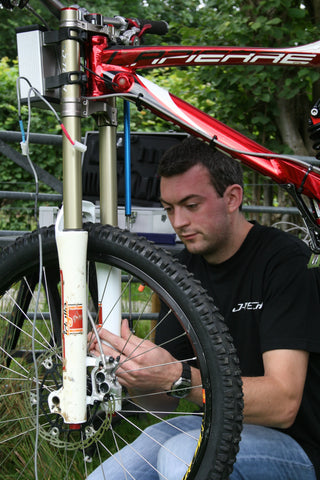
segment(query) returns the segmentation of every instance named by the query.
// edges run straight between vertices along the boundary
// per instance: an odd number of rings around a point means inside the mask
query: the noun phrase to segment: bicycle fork
[[[81,133],[80,129],[81,107],[81,98],[80,85],[76,82],[62,86],[61,99],[61,115],[63,123],[73,143],[63,135],[63,223],[60,215],[56,225],[56,237],[61,278],[62,320],[61,320],[63,369],[62,373],[63,383],[59,390],[51,392],[48,398],[50,411],[62,416],[65,423],[80,427],[87,419],[87,405],[97,401],[104,401],[106,388],[112,383],[113,411],[121,408],[121,388],[114,377],[110,383],[111,370],[104,357],[96,359],[87,356],[87,325],[88,321],[87,304],[87,289],[86,282],[88,233],[82,229],[82,192],[81,169]],[[100,206],[102,223],[117,224],[116,133],[116,127],[103,123],[99,128],[101,140],[100,149],[100,189],[101,193]],[[77,40],[78,28],[73,28],[77,23],[77,9],[67,8],[61,11],[61,26],[69,28],[69,37],[61,42],[62,74],[66,73],[70,77],[80,71],[80,46]],[[111,302],[120,298],[121,282],[120,272],[97,265],[97,276],[99,295],[99,311],[102,324]],[[108,328],[118,335],[120,331],[121,313],[117,307],[111,312],[113,327],[109,326],[111,320],[108,316]],[[87,367],[93,367],[91,375],[92,391],[89,396],[87,390]],[[106,277],[111,287],[107,293],[104,287]],[[96,382],[103,377],[103,388]]]

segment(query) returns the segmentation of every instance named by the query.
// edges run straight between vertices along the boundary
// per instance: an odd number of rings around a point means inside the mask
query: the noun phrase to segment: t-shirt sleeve
[[[277,349],[300,349],[312,352],[320,352],[320,320],[319,269],[307,269],[308,258],[298,249],[285,252],[280,249],[269,262],[265,276],[264,295],[264,306],[259,325],[262,352]]]

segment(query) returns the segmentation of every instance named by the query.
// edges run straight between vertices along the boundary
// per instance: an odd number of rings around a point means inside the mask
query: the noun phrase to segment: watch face
[[[181,378],[174,384],[176,385],[172,386],[172,390],[170,393],[171,396],[178,398],[184,398],[188,395],[190,391],[191,381],[186,379]]]
[[[171,390],[166,393],[170,396],[177,398],[184,398],[189,394],[191,385],[192,385],[191,376],[191,370],[190,365],[186,362],[181,362],[182,364],[182,374],[180,378],[172,384]]]

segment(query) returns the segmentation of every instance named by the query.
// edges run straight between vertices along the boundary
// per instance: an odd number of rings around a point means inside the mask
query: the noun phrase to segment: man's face
[[[197,164],[186,172],[172,177],[162,177],[160,186],[161,194],[161,202],[166,211],[172,225],[177,234],[188,250],[192,253],[201,254],[209,261],[214,261],[216,255],[228,240],[230,232],[229,215],[226,195],[220,197],[211,183],[208,169],[201,164]]]

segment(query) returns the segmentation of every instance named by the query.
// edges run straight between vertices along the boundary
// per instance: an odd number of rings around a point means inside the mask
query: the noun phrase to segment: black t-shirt
[[[179,254],[179,258],[203,285],[224,317],[229,329],[239,356],[241,371],[243,376],[260,376],[264,375],[262,353],[276,349],[298,349],[310,352],[308,371],[301,406],[293,426],[283,431],[291,436],[305,449],[315,467],[320,480],[320,273],[318,269],[308,269],[307,264],[310,257],[310,250],[302,241],[277,229],[254,224],[238,252],[227,261],[217,265],[208,264],[201,256],[189,254],[185,249]],[[170,320],[170,332],[167,325],[157,333],[156,342],[160,343],[171,336],[173,331],[178,332],[180,328],[172,316]],[[171,345],[170,350],[177,358],[185,358],[187,346],[180,342]]]

